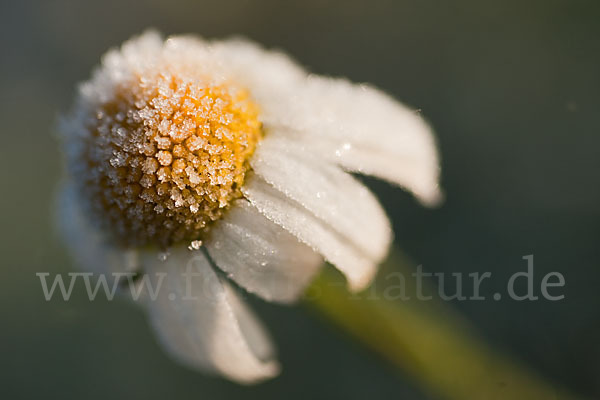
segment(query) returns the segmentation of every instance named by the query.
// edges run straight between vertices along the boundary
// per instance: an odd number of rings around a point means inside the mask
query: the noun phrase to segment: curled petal
[[[344,172],[336,166],[324,162],[288,140],[278,139],[276,135],[266,138],[260,144],[251,162],[252,167],[256,174],[290,198],[300,204],[319,219],[350,241],[359,249],[376,262],[380,262],[387,253],[392,237],[392,233],[387,216],[377,200],[369,190],[350,175]]]
[[[231,287],[217,275],[201,251],[190,251],[184,247],[179,247],[172,250],[166,261],[161,261],[155,252],[145,252],[142,262],[155,293],[149,293],[145,298],[151,321],[162,344],[175,358],[187,365],[208,371],[217,372],[233,380],[243,383],[252,383],[276,376],[279,370],[270,338],[254,315],[238,297]]]
[[[272,125],[285,128],[289,136],[308,144],[323,157],[336,163],[349,171],[372,175],[400,185],[414,193],[424,204],[433,205],[439,202],[442,196],[439,187],[439,159],[433,135],[429,126],[415,111],[411,110],[382,92],[370,86],[353,84],[345,80],[311,76],[295,95],[281,105],[280,117],[267,122]]]
[[[355,290],[361,290],[369,284],[375,274],[377,262],[365,254],[345,237],[335,230],[304,207],[259,177],[254,176],[247,180],[242,189],[245,197],[265,216],[291,233],[319,253],[328,261],[337,267],[347,277],[350,289]]]
[[[245,289],[270,301],[290,302],[297,299],[323,262],[322,258],[309,247],[278,225],[269,220],[245,200],[241,199],[236,201],[224,218],[213,227],[205,244],[211,257],[228,276]]]

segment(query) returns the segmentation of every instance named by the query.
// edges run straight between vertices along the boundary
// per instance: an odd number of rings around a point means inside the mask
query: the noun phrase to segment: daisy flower
[[[143,304],[162,345],[181,363],[243,382],[256,382],[276,375],[279,368],[270,338],[250,309],[241,300],[230,282],[268,301],[287,303],[297,299],[325,260],[345,274],[350,290],[359,291],[370,283],[393,238],[388,218],[371,192],[349,173],[369,174],[408,189],[424,204],[434,204],[440,199],[438,155],[430,129],[419,115],[373,87],[353,84],[345,80],[310,75],[283,53],[266,50],[246,40],[207,41],[193,36],[177,36],[166,39],[150,31],[107,53],[90,80],[81,85],[72,111],[61,122],[61,139],[67,166],[59,203],[59,219],[68,247],[82,268],[102,275],[136,272],[161,286],[154,294],[144,288]]]

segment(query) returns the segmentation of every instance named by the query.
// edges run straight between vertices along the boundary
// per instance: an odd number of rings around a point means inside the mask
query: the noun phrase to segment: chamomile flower
[[[427,205],[439,201],[439,166],[434,140],[429,127],[417,114],[376,89],[343,80],[310,75],[288,57],[243,40],[207,41],[197,37],[179,36],[164,39],[150,31],[107,53],[90,80],[81,85],[72,112],[60,123],[67,168],[59,202],[59,216],[66,243],[81,267],[97,273],[136,272],[162,283],[155,296],[146,295],[143,302],[162,345],[181,362],[241,382],[254,382],[276,375],[279,369],[271,341],[261,324],[233,290],[230,281],[268,301],[291,302],[297,299],[325,260],[345,274],[350,290],[361,290],[369,284],[393,239],[388,218],[373,195],[348,172],[372,175],[404,187]]]

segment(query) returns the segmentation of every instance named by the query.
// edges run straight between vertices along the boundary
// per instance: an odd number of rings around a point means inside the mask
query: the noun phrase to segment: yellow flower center
[[[156,76],[140,76],[116,88],[112,99],[100,105],[90,120],[89,133],[84,139],[83,160],[89,172],[82,188],[93,210],[121,242],[128,245],[157,244],[165,247],[177,241],[198,239],[207,225],[221,217],[227,206],[241,194],[239,190],[248,169],[248,160],[262,134],[257,107],[250,99],[247,91],[232,84],[184,80],[173,74],[157,72]]]

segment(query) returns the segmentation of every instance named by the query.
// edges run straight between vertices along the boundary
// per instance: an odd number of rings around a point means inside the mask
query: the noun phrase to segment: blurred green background
[[[592,398],[600,398],[600,246],[600,1],[416,1],[219,1],[153,0],[134,2],[121,0],[85,1],[69,0],[1,1],[0,6],[0,152],[2,277],[0,281],[0,399],[55,398],[67,399],[142,398],[216,399],[227,398],[380,398],[429,399],[423,390],[306,307],[282,307],[253,301],[274,335],[284,369],[280,378],[256,387],[247,388],[190,371],[171,362],[157,346],[140,310],[124,302],[89,301],[80,286],[70,302],[44,300],[35,272],[63,273],[74,270],[52,226],[52,199],[62,162],[52,135],[58,115],[69,107],[76,83],[87,78],[102,52],[150,26],[169,34],[193,32],[210,38],[241,34],[269,46],[281,47],[312,71],[372,83],[421,111],[437,130],[443,162],[443,183],[448,199],[440,209],[423,209],[406,193],[373,180],[367,180],[393,219],[397,245],[427,272],[493,272],[494,278],[481,288],[488,300],[453,303],[493,347],[518,359],[550,381]],[[565,275],[564,301],[493,301],[491,294],[503,290],[509,275],[526,268],[522,256],[534,253],[537,279],[551,270]]]

